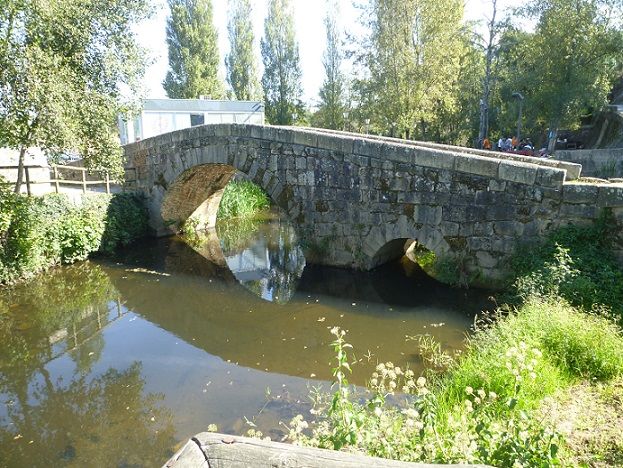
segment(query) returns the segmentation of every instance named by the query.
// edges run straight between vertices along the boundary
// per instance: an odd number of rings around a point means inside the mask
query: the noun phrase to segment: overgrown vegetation
[[[0,283],[8,283],[31,276],[53,265],[61,263],[70,263],[85,259],[92,253],[99,252],[110,254],[119,246],[126,245],[147,233],[147,213],[142,199],[135,194],[96,195],[85,197],[82,203],[78,205],[71,202],[66,196],[54,194],[41,197],[26,197],[13,194],[3,188],[0,194]]]
[[[419,378],[410,370],[397,367],[390,363],[379,363],[369,382],[367,398],[355,393],[346,378],[351,371],[350,349],[344,329],[333,328],[336,365],[333,370],[335,394],[315,394],[311,422],[299,415],[291,421],[289,438],[296,443],[326,448],[354,450],[371,455],[402,460],[445,463],[483,463],[495,466],[539,466],[620,463],[623,443],[619,433],[623,420],[621,383],[623,376],[623,333],[616,321],[623,306],[623,274],[614,262],[609,250],[618,234],[613,228],[611,215],[607,211],[593,227],[564,227],[540,246],[530,248],[531,256],[519,251],[513,263],[517,269],[517,275],[507,297],[512,300],[487,317],[479,319],[463,353],[451,355],[429,336],[413,337],[420,347],[420,355],[430,368]],[[592,412],[609,417],[591,417]],[[573,427],[582,429],[574,435]]]
[[[517,304],[529,297],[543,297],[560,296],[574,305],[590,310],[594,305],[599,304],[609,307],[616,315],[623,316],[623,272],[618,265],[612,252],[613,245],[620,233],[611,211],[606,208],[595,224],[588,226],[567,226],[554,233],[543,244],[527,246],[515,255],[511,265],[516,274],[506,300]]]
[[[222,197],[217,215],[217,219],[226,219],[251,216],[270,207],[270,200],[267,194],[257,185],[250,181],[245,180],[231,181],[226,187]]]

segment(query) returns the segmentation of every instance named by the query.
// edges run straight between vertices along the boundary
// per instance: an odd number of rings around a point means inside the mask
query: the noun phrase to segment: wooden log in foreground
[[[185,444],[164,466],[168,468],[245,468],[249,467],[268,468],[352,468],[359,467],[404,468],[451,467],[482,466],[484,465],[438,465],[402,462],[344,452],[298,446],[282,443],[237,436],[205,432],[196,435]]]

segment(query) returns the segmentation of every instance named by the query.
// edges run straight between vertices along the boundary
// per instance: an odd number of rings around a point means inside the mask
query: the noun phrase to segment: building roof
[[[170,111],[183,112],[264,112],[264,106],[263,102],[257,101],[239,101],[217,100],[195,99],[145,99],[143,102],[143,111],[158,111],[165,112]]]

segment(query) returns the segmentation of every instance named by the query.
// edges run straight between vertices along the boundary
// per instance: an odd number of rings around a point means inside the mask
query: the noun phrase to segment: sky
[[[303,76],[302,80],[304,100],[313,105],[318,99],[318,93],[324,77],[322,58],[326,42],[323,22],[326,12],[326,0],[292,0],[293,10]],[[145,98],[162,98],[167,97],[161,84],[166,75],[168,64],[166,37],[166,21],[168,14],[168,7],[165,0],[152,0],[156,11],[152,18],[138,25],[136,31],[139,42],[149,53],[152,63],[147,71],[145,81]],[[222,57],[220,76],[225,83],[225,73],[224,58],[229,50],[227,30],[227,10],[228,0],[213,0],[214,22],[218,30],[219,50]],[[253,12],[252,20],[255,34],[257,60],[261,74],[260,39],[263,33],[264,20],[268,9],[268,0],[252,0]],[[340,26],[345,30],[352,31],[357,28],[358,13],[351,0],[337,0]],[[489,16],[491,8],[491,0],[466,0],[465,15],[466,20],[486,20]],[[522,0],[498,0],[498,8],[502,11],[526,2]]]

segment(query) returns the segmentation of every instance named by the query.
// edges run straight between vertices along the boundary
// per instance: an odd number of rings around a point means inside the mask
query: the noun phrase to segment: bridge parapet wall
[[[602,207],[610,207],[623,228],[623,184],[595,185],[565,182],[567,169],[466,153],[457,148],[451,151],[369,139],[362,136],[329,134],[321,131],[230,124],[197,127],[176,132],[126,146],[127,166],[136,170],[138,186],[150,199],[152,226],[159,231],[170,222],[174,226],[188,216],[189,209],[180,210],[177,218],[168,210],[169,219],[163,219],[162,206],[197,206],[205,200],[206,193],[193,189],[180,190],[184,198],[176,200],[172,186],[183,180],[202,181],[201,177],[189,177],[205,165],[220,165],[230,173],[232,166],[259,184],[288,215],[303,238],[307,255],[312,262],[370,269],[397,253],[383,248],[396,239],[414,239],[441,258],[453,261],[458,272],[479,279],[479,283],[490,286],[502,280],[508,272],[508,259],[519,243],[537,241],[557,227],[570,223],[583,224],[596,219]]]

